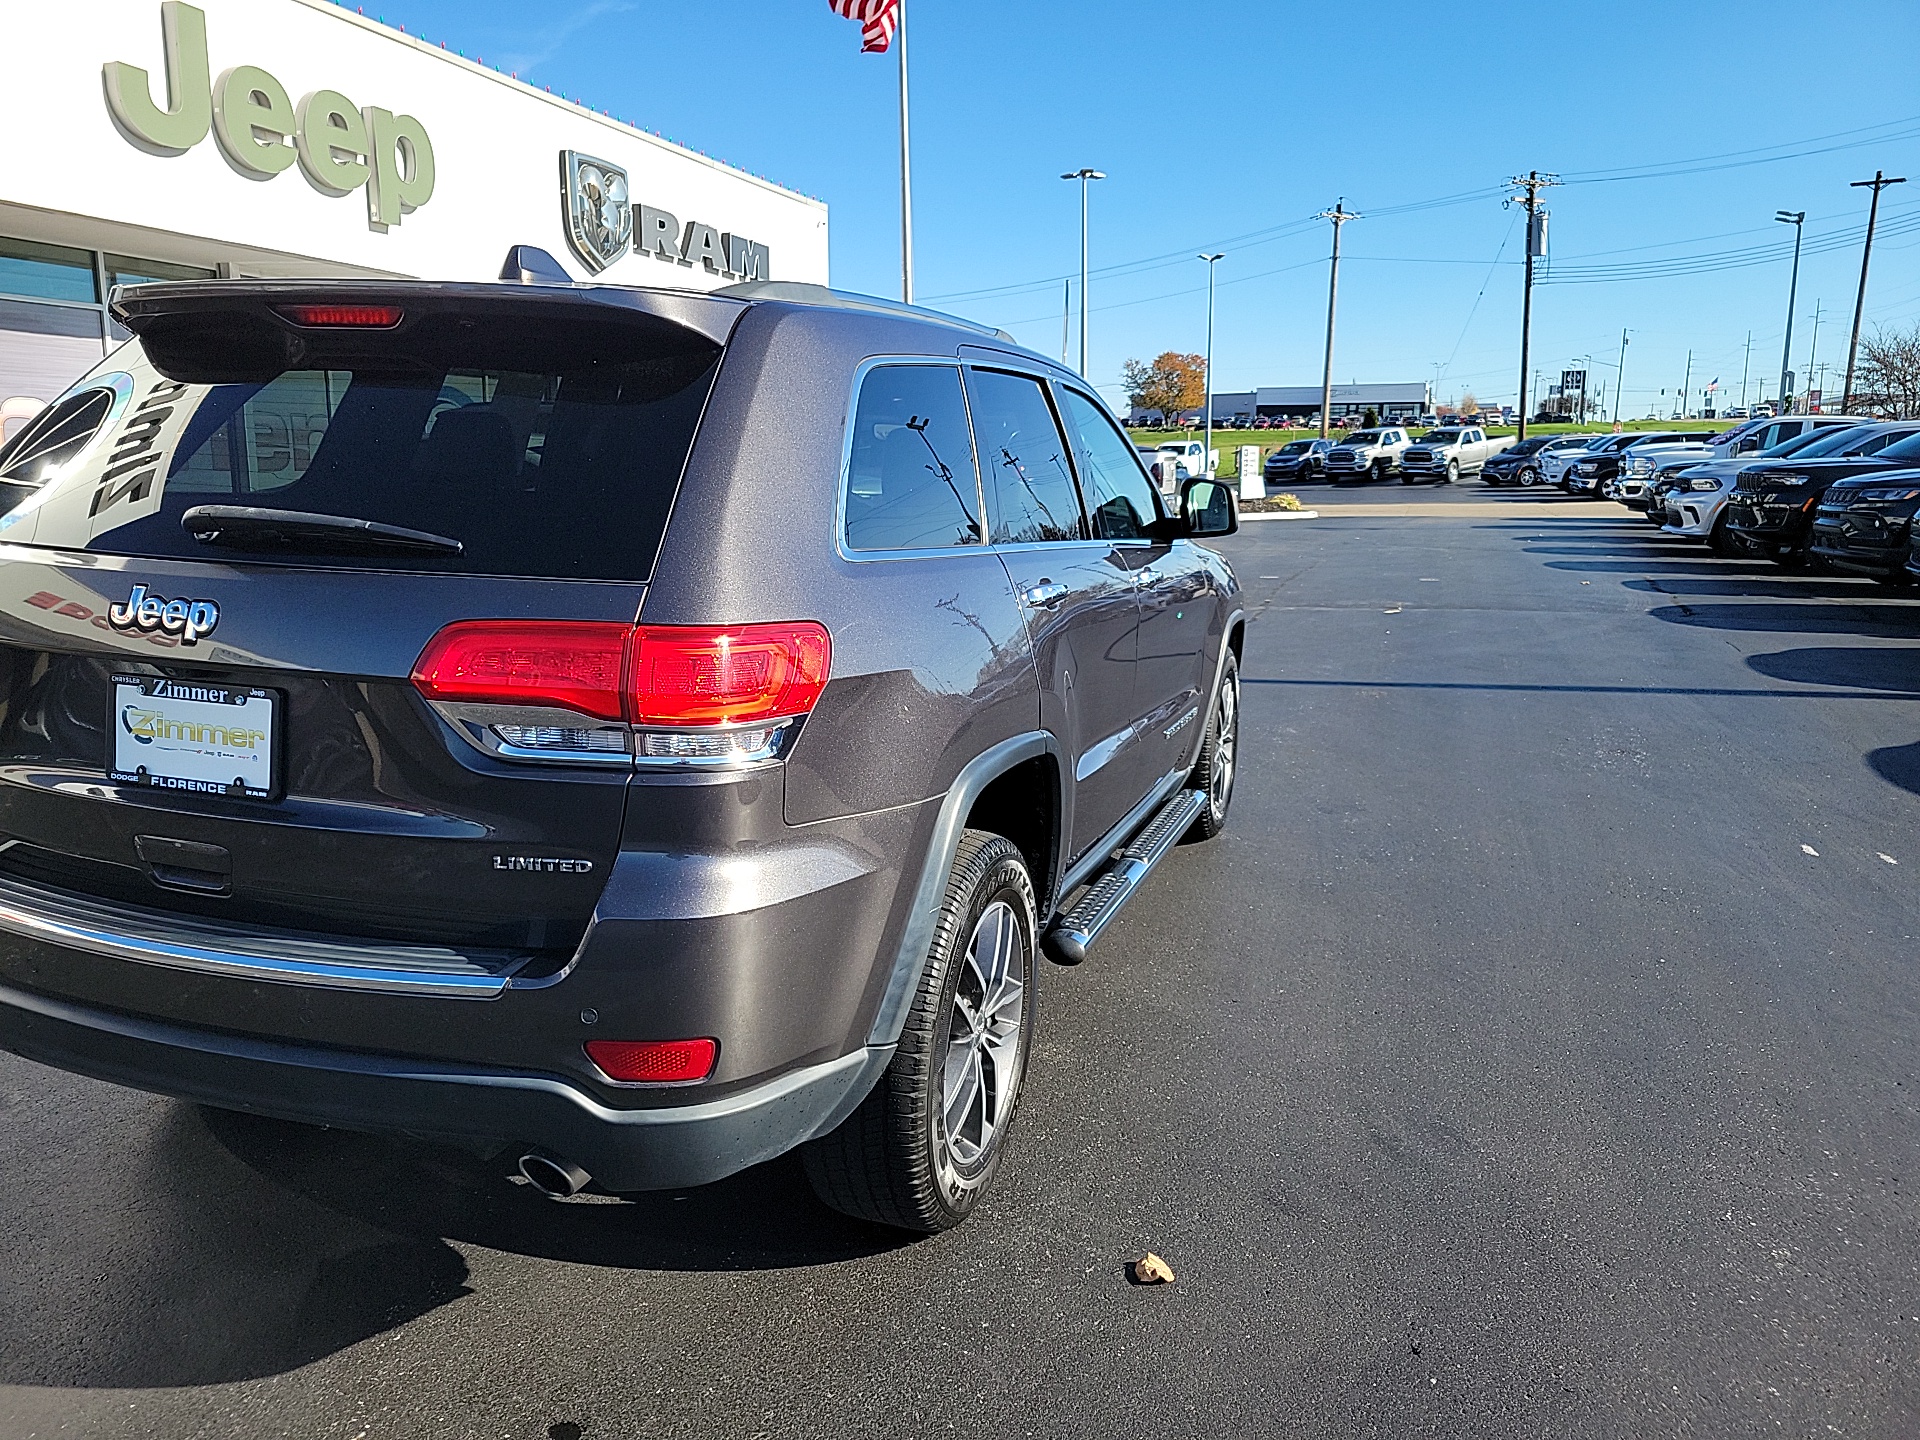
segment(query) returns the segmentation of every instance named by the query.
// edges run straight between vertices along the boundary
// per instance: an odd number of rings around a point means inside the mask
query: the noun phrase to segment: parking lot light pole
[[[1224,253],[1204,253],[1196,257],[1208,263],[1208,294],[1206,340],[1203,377],[1205,416],[1205,434],[1201,464],[1203,476],[1212,479],[1211,448],[1212,418],[1211,359],[1214,325],[1215,266]]]
[[[1087,369],[1088,239],[1088,182],[1106,178],[1105,174],[1095,169],[1084,167],[1076,171],[1062,174],[1062,180],[1076,180],[1080,181],[1081,221],[1081,276],[1079,350],[1079,373],[1084,377]]]
[[[1322,397],[1319,432],[1321,438],[1328,438],[1330,430],[1331,381],[1337,297],[1337,286],[1342,226],[1349,220],[1360,217],[1354,212],[1345,212],[1343,197],[1340,197],[1333,212],[1323,212],[1317,217],[1331,222],[1333,229]]]
[[[1774,218],[1779,222],[1795,224],[1796,229],[1788,308],[1780,378],[1779,401],[1781,411],[1785,414],[1789,385],[1790,353],[1794,312],[1797,294],[1797,274],[1800,257],[1805,211],[1791,212],[1779,210]]]
[[[1871,187],[1872,196],[1862,258],[1862,263],[1851,334],[1844,385],[1841,414],[1851,413],[1852,386],[1868,276],[1868,268],[1877,217],[1877,209],[1881,190],[1888,186],[1906,182],[1904,177],[1886,177],[1878,169],[1874,178],[1869,181],[1852,182],[1852,188]]]

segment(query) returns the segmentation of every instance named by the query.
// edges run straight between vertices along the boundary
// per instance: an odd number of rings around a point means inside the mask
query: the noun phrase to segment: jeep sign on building
[[[544,248],[583,281],[710,289],[752,278],[827,282],[827,207],[323,0],[72,0],[8,8],[4,48],[15,60],[0,91],[0,132],[9,138],[0,177],[0,434],[9,435],[119,340],[104,306],[113,284],[218,276],[384,275],[463,280],[495,278],[511,244]]]

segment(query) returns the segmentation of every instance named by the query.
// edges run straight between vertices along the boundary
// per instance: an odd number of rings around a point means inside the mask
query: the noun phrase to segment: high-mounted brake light
[[[825,626],[809,621],[723,626],[631,626],[616,622],[475,620],[450,623],[431,639],[413,668],[412,681],[427,699],[479,704],[556,706],[639,727],[747,726],[809,713],[826,685],[831,665],[831,641]]]
[[[556,706],[614,722],[626,718],[622,684],[633,628],[625,623],[481,620],[457,622],[440,630],[429,642],[413,668],[412,681],[428,699],[456,702]]]
[[[585,1042],[585,1051],[596,1067],[611,1080],[622,1083],[685,1083],[703,1080],[712,1073],[717,1055],[717,1042],[709,1037],[674,1041],[633,1041],[597,1040]]]
[[[398,306],[361,304],[288,304],[274,307],[277,314],[297,325],[314,328],[394,328],[404,317],[404,311]]]

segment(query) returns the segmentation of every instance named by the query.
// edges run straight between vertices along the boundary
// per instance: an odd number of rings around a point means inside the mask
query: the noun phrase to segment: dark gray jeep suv
[[[710,295],[543,282],[540,255],[514,257],[504,284],[219,281],[117,291],[113,313],[135,336],[0,453],[0,1046],[50,1065],[210,1105],[369,1131],[403,1132],[518,1160],[523,1177],[553,1195],[702,1184],[797,1147],[827,1203],[884,1224],[933,1231],[964,1219],[997,1168],[1032,1036],[1037,955],[1073,963],[1175,841],[1223,826],[1234,775],[1242,605],[1226,562],[1191,539],[1236,528],[1231,492],[1196,479],[1169,516],[1124,434],[1083,381],[998,334],[926,312],[807,287],[764,283]]]

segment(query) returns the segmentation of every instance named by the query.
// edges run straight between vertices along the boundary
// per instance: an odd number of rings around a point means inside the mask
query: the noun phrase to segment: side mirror
[[[1759,442],[1757,437],[1746,437],[1739,441],[1736,451],[1737,454],[1745,454],[1759,450]]]
[[[1237,498],[1233,489],[1225,484],[1207,478],[1196,478],[1188,481],[1182,488],[1181,495],[1185,534],[1193,539],[1230,535],[1238,530]]]

